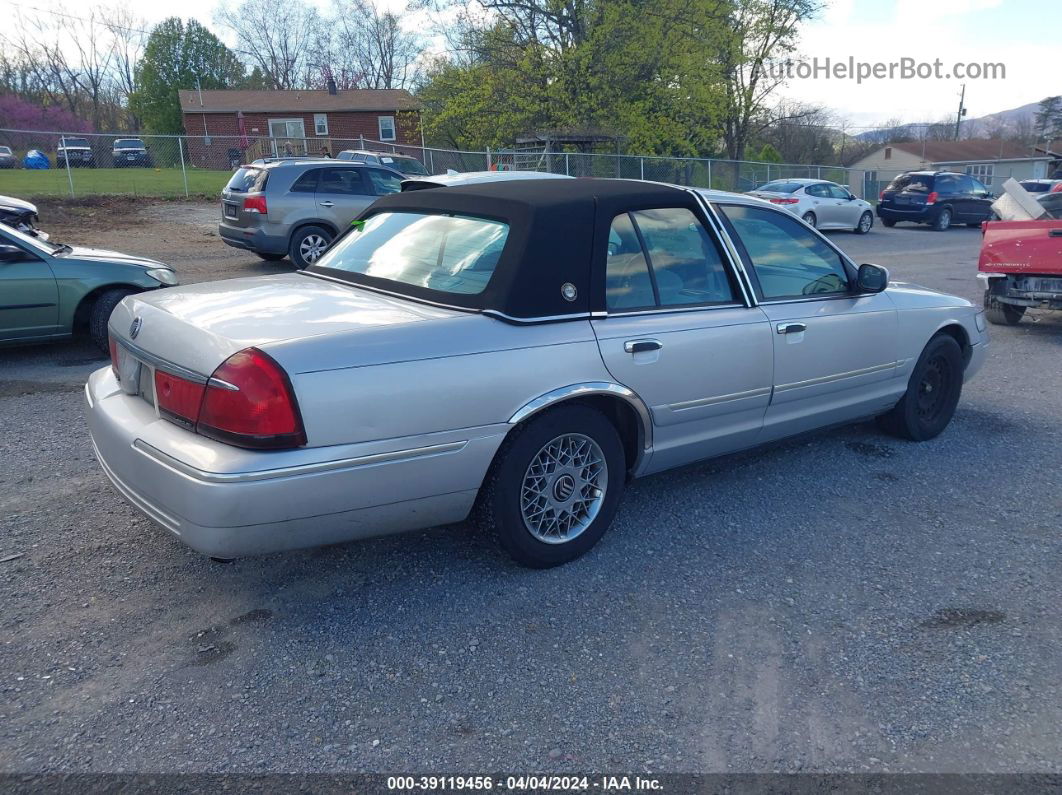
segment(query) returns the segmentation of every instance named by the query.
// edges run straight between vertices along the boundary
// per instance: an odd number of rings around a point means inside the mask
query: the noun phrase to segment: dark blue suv
[[[893,227],[899,220],[928,224],[938,231],[944,231],[954,224],[965,224],[977,228],[990,217],[993,195],[985,185],[969,175],[942,171],[914,171],[898,175],[881,193],[876,213],[885,227]]]

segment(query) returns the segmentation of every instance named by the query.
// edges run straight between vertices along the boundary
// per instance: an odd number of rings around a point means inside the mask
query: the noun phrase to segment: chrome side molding
[[[542,395],[527,403],[519,409],[509,418],[508,423],[514,426],[536,413],[549,406],[571,398],[596,395],[608,395],[618,397],[627,402],[635,411],[640,421],[642,433],[643,450],[648,451],[652,449],[653,424],[651,414],[647,406],[632,389],[610,382],[586,382],[558,388]]]

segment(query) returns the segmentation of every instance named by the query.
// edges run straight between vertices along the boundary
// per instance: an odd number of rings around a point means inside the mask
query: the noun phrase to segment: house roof
[[[304,112],[382,111],[417,110],[421,105],[406,89],[348,89],[332,94],[325,90],[205,90],[201,92],[194,90],[179,90],[179,100],[183,112],[196,113],[274,112],[281,113]]]
[[[973,139],[958,141],[918,141],[886,144],[885,146],[900,150],[916,156],[929,163],[968,162],[1051,157],[1033,147],[1015,142],[995,139]]]

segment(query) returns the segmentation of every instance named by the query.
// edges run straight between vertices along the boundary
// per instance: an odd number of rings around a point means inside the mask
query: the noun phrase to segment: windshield
[[[886,190],[900,191],[905,190],[912,192],[922,192],[927,193],[932,190],[933,176],[924,174],[904,174],[895,178],[888,186]]]
[[[244,193],[256,189],[256,185],[260,178],[264,177],[265,169],[250,167],[241,167],[235,172],[226,185],[225,189],[230,191]]]
[[[88,147],[89,145],[87,140],[82,138],[66,138],[63,140],[63,144],[67,147]]]
[[[0,154],[11,154],[12,152],[11,148],[7,146],[0,146]]]
[[[144,148],[144,145],[142,141],[138,139],[117,139],[114,144],[114,148]]]
[[[759,191],[781,193],[792,193],[802,187],[801,183],[785,181],[777,181],[768,183],[757,189]]]
[[[63,244],[54,244],[26,234],[14,228],[4,225],[0,225],[0,240],[4,236],[8,237],[12,243],[19,243],[35,251],[49,255],[54,255],[61,252],[69,251],[70,247]]]
[[[428,172],[421,162],[412,157],[402,156],[381,155],[379,159],[382,164],[399,171],[404,175],[413,176],[427,176]]]
[[[507,239],[509,228],[505,223],[478,218],[454,215],[440,215],[406,212],[381,212],[365,220],[362,228],[345,236],[316,263],[315,267],[358,274],[447,293],[473,295],[483,292],[492,276]]]

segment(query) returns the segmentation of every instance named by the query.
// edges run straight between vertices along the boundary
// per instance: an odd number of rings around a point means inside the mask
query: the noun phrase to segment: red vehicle
[[[984,304],[987,318],[992,323],[1003,325],[1016,325],[1030,306],[1062,311],[1062,201],[1050,201],[1044,196],[1040,201],[1052,217],[1047,220],[989,221],[982,226],[983,238],[978,267],[978,277],[986,281]],[[1062,198],[1062,194],[1054,193],[1047,196]]]

